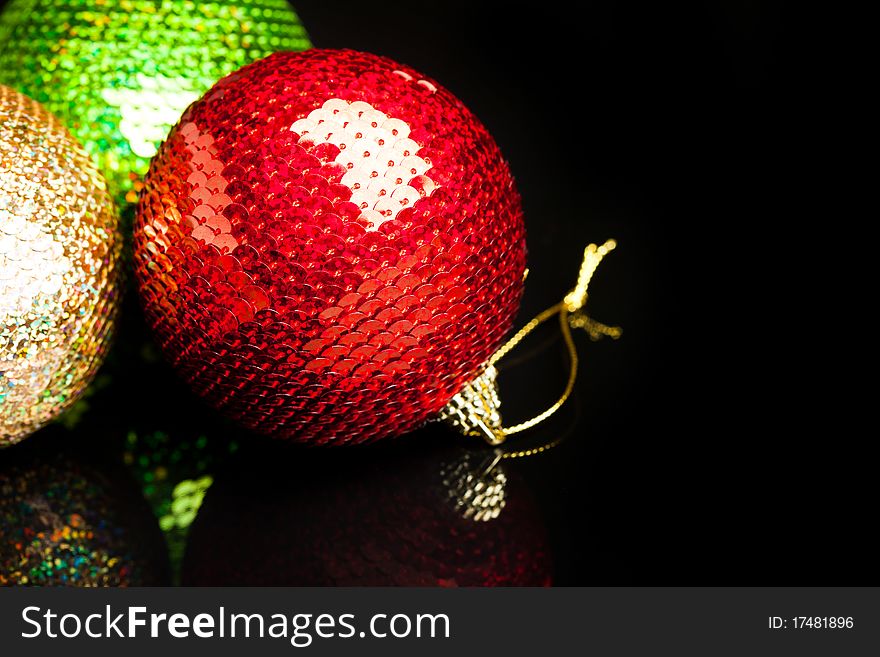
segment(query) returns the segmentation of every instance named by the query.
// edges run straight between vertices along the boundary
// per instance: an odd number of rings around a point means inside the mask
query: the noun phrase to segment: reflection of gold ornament
[[[0,447],[18,441],[50,420],[75,401],[90,380],[105,351],[115,316],[118,262],[121,248],[116,217],[102,177],[97,173],[87,155],[57,119],[36,102],[0,84]]]
[[[464,517],[478,522],[494,520],[499,516],[505,505],[507,477],[500,463],[503,456],[501,452],[493,452],[487,457],[480,458],[480,454],[468,452],[455,462],[445,465],[441,471],[441,477],[450,499],[458,512]]]
[[[68,448],[44,434],[17,449],[6,451],[0,461],[0,586],[73,586],[80,587],[161,585],[167,583],[167,560],[158,528],[132,481],[125,477],[115,463],[105,462],[81,446]]]

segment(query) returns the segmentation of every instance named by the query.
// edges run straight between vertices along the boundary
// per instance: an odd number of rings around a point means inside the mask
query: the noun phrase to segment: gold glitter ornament
[[[74,402],[87,385],[106,351],[116,314],[121,243],[117,217],[103,179],[83,149],[58,120],[36,101],[0,84],[0,448],[19,441],[49,421]]]

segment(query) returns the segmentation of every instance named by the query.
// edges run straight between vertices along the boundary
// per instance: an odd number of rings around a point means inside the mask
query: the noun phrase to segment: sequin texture
[[[415,71],[384,58],[351,51],[312,51],[275,54],[224,78],[186,112],[154,160],[145,182],[135,227],[135,267],[147,318],[167,356],[199,394],[242,424],[270,435],[321,444],[355,443],[401,434],[432,418],[464,384],[478,374],[510,328],[520,300],[526,253],[521,204],[507,164],[487,130],[452,94]]]
[[[117,282],[121,242],[115,212],[103,180],[84,151],[62,125],[38,103],[6,87],[0,86],[0,319],[0,447],[16,442],[57,416],[77,398],[91,379],[106,350],[116,314],[118,288]]]
[[[65,123],[99,165],[120,204],[135,202],[151,157],[185,108],[221,77],[250,62],[279,50],[300,50],[310,47],[307,35],[287,0],[239,0],[228,2],[198,2],[174,0],[11,0],[0,18],[0,81],[38,100]]]
[[[146,504],[138,496],[134,482],[119,476],[120,468],[111,463],[101,464],[82,457],[83,448],[65,450],[58,444],[40,444],[41,450],[30,450],[31,444],[5,452],[0,467],[0,586],[75,586],[79,587],[160,585],[168,583],[168,566],[161,535]]]

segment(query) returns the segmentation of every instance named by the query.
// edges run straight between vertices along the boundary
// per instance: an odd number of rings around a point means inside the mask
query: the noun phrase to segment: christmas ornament
[[[168,566],[161,535],[149,510],[131,481],[119,476],[121,468],[84,452],[81,445],[75,451],[65,446],[66,440],[47,439],[43,435],[34,442],[0,453],[0,586],[21,585],[66,586],[132,586],[168,584]]]
[[[180,0],[11,0],[0,18],[0,81],[38,100],[63,121],[99,165],[120,205],[134,203],[150,159],[183,110],[220,78],[247,63],[278,50],[303,50],[311,45],[298,17],[285,0],[242,0],[194,3]]]
[[[542,586],[552,584],[552,566],[546,530],[530,490],[509,463],[501,461],[495,452],[484,454],[461,448],[443,448],[423,436],[416,454],[378,447],[369,451],[297,453],[295,460],[281,450],[251,449],[235,465],[218,474],[191,528],[184,561],[184,585],[396,586]]]
[[[0,86],[0,319],[0,447],[18,441],[57,416],[80,396],[104,356],[116,315],[118,263],[121,245],[115,211],[102,179],[83,150],[60,123],[38,103],[6,87]]]
[[[433,417],[482,370],[510,328],[520,300],[525,268],[525,235],[519,198],[506,162],[486,129],[452,94],[414,70],[380,57],[354,51],[312,51],[275,54],[225,77],[187,111],[161,147],[146,178],[135,227],[135,265],[146,316],[167,356],[199,394],[242,424],[271,435],[312,443],[357,443],[406,432]]]

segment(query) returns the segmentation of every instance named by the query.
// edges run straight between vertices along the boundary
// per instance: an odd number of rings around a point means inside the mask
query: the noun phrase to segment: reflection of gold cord
[[[578,364],[577,350],[571,333],[571,328],[584,328],[594,340],[606,335],[616,339],[622,333],[618,327],[610,327],[589,318],[581,311],[586,302],[589,284],[596,269],[606,255],[616,247],[615,240],[608,240],[601,247],[591,243],[585,250],[576,286],[558,303],[538,314],[503,345],[490,359],[484,372],[461,390],[441,412],[440,417],[467,435],[483,436],[491,445],[499,445],[509,436],[529,429],[544,421],[558,411],[570,397],[576,380]],[[526,337],[540,325],[555,315],[559,317],[560,327],[570,360],[569,376],[564,391],[557,401],[539,415],[518,424],[508,427],[501,426],[495,364],[517,346]],[[515,458],[537,454],[556,446],[561,441],[554,441],[543,446],[504,454],[503,458]]]
[[[565,438],[558,438],[540,446],[523,450],[502,453],[500,459],[514,459],[534,456],[541,453],[551,450],[561,444]]]

